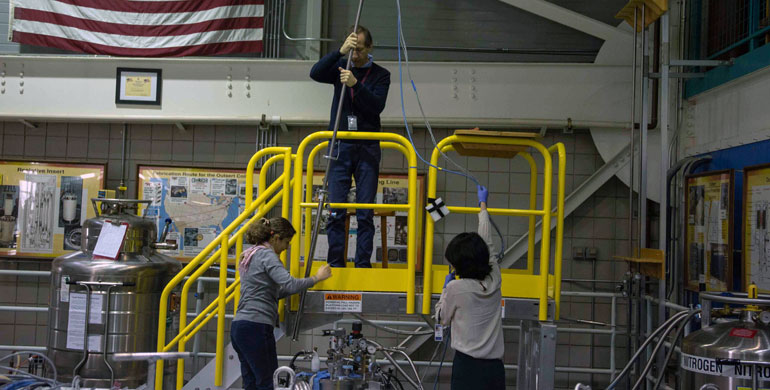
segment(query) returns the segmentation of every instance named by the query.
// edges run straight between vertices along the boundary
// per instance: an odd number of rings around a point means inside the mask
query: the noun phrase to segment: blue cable
[[[402,110],[402,115],[409,140],[419,159],[427,165],[441,171],[461,176],[471,180],[478,186],[482,184],[473,176],[460,172],[440,167],[432,164],[423,158],[416,147],[412,137],[405,111],[405,105],[403,89],[403,84],[401,50],[401,44],[402,40],[401,35],[401,13],[399,0],[396,0],[398,11],[398,15],[397,19],[398,27],[397,35],[398,41],[398,58],[399,80],[401,106]],[[417,92],[417,90],[413,80],[410,80],[414,91]]]
[[[405,41],[402,37],[400,0],[396,0],[397,8],[397,36],[399,80],[399,85],[402,115],[409,140],[412,147],[419,159],[427,165],[440,171],[457,175],[469,179],[474,182],[477,186],[481,186],[480,182],[473,176],[463,172],[455,171],[437,166],[432,164],[422,157],[413,140],[410,128],[409,127],[405,111],[405,105],[403,89],[403,77],[401,53],[403,43],[404,49],[406,49]],[[497,255],[498,259],[504,258],[505,244],[505,240],[497,224],[490,217],[490,220],[500,239],[501,243],[501,247],[500,251]],[[414,80],[410,78],[411,85],[419,104],[419,97]],[[434,149],[438,149],[434,138]],[[428,125],[428,130],[431,130],[426,118],[426,125]],[[458,164],[453,162],[456,166]],[[442,155],[444,154],[439,150]]]

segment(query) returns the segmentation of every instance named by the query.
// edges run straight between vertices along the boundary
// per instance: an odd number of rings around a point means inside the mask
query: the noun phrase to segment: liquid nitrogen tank
[[[749,294],[741,293],[734,294],[739,296],[722,296],[711,293],[701,293],[704,317],[702,329],[690,334],[683,340],[680,364],[683,381],[682,389],[711,390],[770,389],[770,311],[770,298],[765,296],[757,298],[756,288],[753,284]],[[716,323],[711,320],[711,302],[720,302],[728,304],[733,315],[737,311],[741,319]]]
[[[149,201],[114,199],[91,199],[97,216],[84,222],[80,251],[56,258],[52,265],[49,311],[48,353],[56,365],[60,381],[69,382],[77,375],[82,387],[110,388],[114,386],[136,388],[147,381],[147,363],[142,361],[114,362],[110,355],[120,352],[151,352],[156,350],[160,294],[167,283],[181,268],[181,264],[173,258],[157,253],[156,249],[172,249],[168,244],[155,242],[158,237],[155,221],[137,216],[138,205]],[[97,240],[105,224],[126,225],[126,234],[117,258],[113,260],[93,255]]]

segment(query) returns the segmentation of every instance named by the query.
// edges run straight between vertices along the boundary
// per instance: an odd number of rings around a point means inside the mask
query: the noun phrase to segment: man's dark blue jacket
[[[354,67],[351,69],[358,82],[351,88],[346,88],[346,94],[343,105],[339,128],[340,131],[348,131],[348,115],[356,115],[358,131],[381,131],[380,113],[384,110],[390,83],[390,72],[384,68],[370,61],[367,65],[361,68]],[[340,67],[344,69],[346,64],[346,58],[337,50],[321,58],[311,69],[310,76],[315,81],[334,85],[334,93],[330,117],[329,130],[333,130],[334,123],[339,102],[339,96],[342,85],[340,81]],[[351,100],[351,89],[353,98]]]

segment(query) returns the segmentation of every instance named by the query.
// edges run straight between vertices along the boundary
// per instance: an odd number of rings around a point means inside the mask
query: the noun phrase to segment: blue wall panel
[[[742,257],[743,239],[742,233],[743,209],[743,168],[751,166],[770,163],[770,140],[758,142],[703,154],[702,156],[709,155],[713,157],[711,161],[698,167],[693,173],[731,169],[735,170],[734,179],[734,187],[735,191],[733,195],[734,202],[733,241],[733,251],[734,291],[743,290],[741,278],[743,271]]]

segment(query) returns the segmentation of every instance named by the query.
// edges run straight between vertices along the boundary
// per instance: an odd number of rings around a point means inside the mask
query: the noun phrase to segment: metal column
[[[555,323],[521,320],[520,324],[517,384],[517,389],[554,390],[555,377],[556,327]]]
[[[660,19],[661,27],[660,31],[661,35],[660,58],[661,63],[660,96],[660,137],[661,141],[660,158],[660,207],[659,230],[659,248],[665,252],[667,248],[667,237],[666,232],[668,202],[667,196],[669,185],[668,181],[669,157],[669,141],[668,136],[669,114],[669,30],[669,14],[665,12]],[[666,302],[666,280],[662,279],[658,281],[658,326],[662,325],[666,318],[666,306],[662,303]],[[656,365],[658,370],[664,370],[664,352],[662,348],[656,357]],[[671,258],[664,255],[664,261]],[[665,263],[663,269],[667,269]]]

